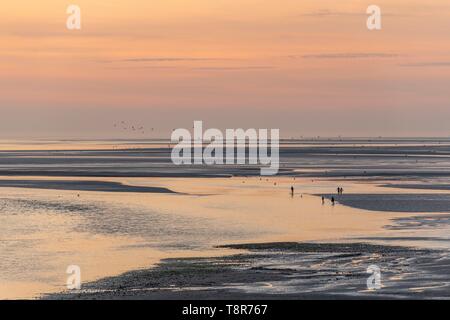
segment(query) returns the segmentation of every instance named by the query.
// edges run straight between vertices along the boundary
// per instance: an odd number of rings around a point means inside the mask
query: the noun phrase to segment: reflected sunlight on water
[[[338,185],[344,187],[345,194],[405,194],[440,195],[445,198],[450,194],[448,190],[421,190],[385,187],[381,185],[397,180],[379,176],[378,181],[370,181],[298,177],[251,177],[214,178],[188,177],[183,178],[131,177],[66,177],[48,176],[44,170],[41,175],[23,176],[19,174],[0,176],[0,180],[55,180],[117,182],[127,185],[167,188],[179,194],[159,193],[108,192],[0,187],[0,298],[31,298],[43,293],[65,290],[67,265],[75,264],[81,266],[83,282],[157,264],[161,259],[173,257],[216,256],[235,251],[228,249],[214,249],[219,244],[279,241],[356,241],[351,239],[381,243],[443,248],[449,248],[448,234],[449,224],[444,214],[434,213],[431,218],[422,214],[365,210],[339,204],[332,206],[328,199],[323,205],[319,194],[334,194]],[[21,168],[41,170],[47,166],[58,169],[82,168],[94,172],[104,165],[99,161],[91,168],[91,163],[82,164],[78,153],[46,155],[42,153],[4,153],[0,167],[6,170]],[[312,174],[312,170],[320,171],[326,157],[312,166],[296,172]],[[116,160],[114,152],[100,155],[113,168]],[[129,164],[128,153],[122,160],[121,167],[126,169]],[[66,145],[67,149],[87,146],[75,143]],[[33,144],[15,144],[17,151]],[[334,158],[327,161],[338,167],[339,161]],[[288,158],[284,163],[296,163],[297,158]],[[377,165],[383,167],[390,161],[383,159]],[[11,144],[3,143],[1,149],[6,150]],[[291,185],[295,188],[294,198],[290,194]],[[443,160],[439,160],[443,168],[448,164]],[[88,161],[98,161],[98,154]],[[442,176],[427,181],[441,181]],[[109,141],[101,146],[97,150],[110,145]],[[41,151],[55,146],[47,144]],[[355,165],[346,160],[345,167]],[[56,162],[47,165],[46,158]],[[419,219],[411,218],[418,215],[425,216]],[[433,167],[434,157],[428,168]],[[137,169],[142,164],[133,164]],[[132,156],[144,157],[137,153]],[[166,170],[162,164],[160,170]]]

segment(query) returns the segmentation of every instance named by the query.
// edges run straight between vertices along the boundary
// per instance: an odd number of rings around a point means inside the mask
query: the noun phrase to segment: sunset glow
[[[446,0],[422,1],[377,1],[382,10],[383,28],[379,32],[366,29],[366,1],[277,1],[257,0],[229,1],[183,0],[74,1],[81,8],[82,30],[66,30],[68,2],[55,0],[33,1],[22,0],[2,4],[0,28],[0,107],[3,113],[0,132],[6,136],[28,136],[31,132],[38,136],[106,136],[111,134],[111,123],[117,119],[142,120],[158,123],[162,138],[172,128],[200,119],[207,121],[213,126],[229,125],[279,127],[285,135],[379,135],[449,135],[446,126],[449,119],[450,47],[450,4]],[[237,124],[235,113],[241,113]],[[369,118],[371,123],[359,124]]]

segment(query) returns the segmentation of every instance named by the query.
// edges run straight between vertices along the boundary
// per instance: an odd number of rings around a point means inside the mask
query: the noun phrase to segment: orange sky
[[[450,6],[448,0],[414,1],[393,0],[374,1],[222,0],[130,0],[126,1],[86,0],[61,1],[57,0],[18,0],[0,4],[0,108],[3,114],[0,120],[0,133],[6,136],[109,136],[122,137],[112,127],[112,123],[122,119],[155,127],[162,133],[177,127],[190,127],[192,120],[204,120],[209,127],[263,127],[278,128],[287,135],[448,135],[450,115]],[[382,7],[382,31],[369,31],[366,27],[366,7],[372,3]],[[77,31],[66,30],[66,8],[70,3],[81,7],[82,29]]]

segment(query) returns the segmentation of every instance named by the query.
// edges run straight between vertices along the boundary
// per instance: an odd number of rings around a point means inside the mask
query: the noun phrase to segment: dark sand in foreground
[[[231,248],[248,250],[248,253],[215,258],[164,259],[156,268],[128,272],[119,276],[104,279],[84,285],[82,291],[56,294],[43,297],[47,299],[318,299],[413,298],[450,298],[450,260],[447,251],[423,250],[401,247],[374,245],[358,243],[348,244],[281,243],[267,243],[263,244],[246,244],[225,246]],[[381,270],[383,288],[376,291],[367,291],[367,268],[371,265],[377,265]]]

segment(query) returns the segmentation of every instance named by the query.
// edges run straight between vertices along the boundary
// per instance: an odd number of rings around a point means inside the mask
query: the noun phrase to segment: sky
[[[279,128],[283,137],[318,136],[450,136],[450,2],[446,0],[419,1],[415,0],[343,0],[339,1],[317,0],[213,0],[70,0],[14,0],[0,4],[0,138],[147,138],[152,137],[169,138],[173,128],[191,128],[193,120],[203,120],[205,128]],[[381,8],[382,29],[369,31],[366,25],[368,5],[377,5]],[[67,8],[71,3],[81,8],[81,30],[66,29]],[[120,121],[155,130],[138,134],[113,126]]]

